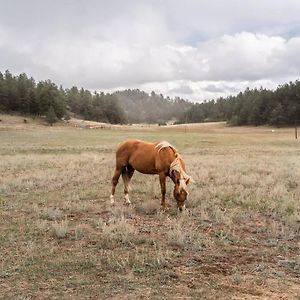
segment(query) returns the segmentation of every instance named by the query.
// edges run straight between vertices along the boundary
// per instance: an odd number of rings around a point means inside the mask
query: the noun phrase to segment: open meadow
[[[7,299],[300,299],[300,140],[294,140],[294,128],[274,129],[267,127],[227,127],[222,123],[176,126],[133,126],[90,129],[61,124],[50,127],[30,118],[26,124],[22,118],[1,115],[0,136],[0,298]],[[131,186],[130,197],[133,204],[129,207],[123,205],[123,184],[121,178],[116,193],[116,205],[111,207],[109,200],[117,144],[127,138],[136,138],[151,141],[167,140],[178,149],[186,163],[188,174],[192,176],[195,182],[189,186],[188,211],[177,213],[176,204],[173,199],[171,179],[167,181],[167,201],[171,206],[167,212],[160,211],[160,189],[158,176],[134,174]]]

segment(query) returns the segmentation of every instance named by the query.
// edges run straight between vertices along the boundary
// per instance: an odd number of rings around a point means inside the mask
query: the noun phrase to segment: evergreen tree
[[[7,111],[8,106],[7,95],[5,93],[4,89],[5,81],[4,76],[0,71],[0,112],[4,112]]]
[[[6,100],[7,110],[10,111],[18,111],[19,107],[18,105],[17,88],[17,81],[15,77],[8,71],[10,70],[6,70],[5,73],[4,78],[5,78],[4,82],[3,91],[4,97]]]
[[[108,121],[113,124],[124,123],[126,119],[125,116],[124,112],[121,107],[119,103],[117,98],[113,95],[107,94],[105,97],[105,114]]]
[[[66,112],[66,104],[64,96],[62,95],[61,94],[56,85],[49,80],[45,81],[40,81],[37,86],[37,96],[39,107],[39,114],[41,115],[45,115],[48,111],[51,106],[54,110],[55,113],[58,118],[62,118]]]
[[[46,116],[46,120],[51,126],[58,121],[58,119],[55,112],[53,107],[51,106],[50,106],[47,112]]]

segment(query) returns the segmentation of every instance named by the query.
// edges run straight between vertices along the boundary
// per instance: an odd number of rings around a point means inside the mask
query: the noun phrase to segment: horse
[[[177,203],[178,210],[182,211],[185,207],[185,202],[188,195],[187,186],[193,179],[187,174],[185,164],[182,158],[173,145],[166,141],[151,143],[140,140],[126,140],[117,146],[116,155],[116,166],[114,174],[112,178],[112,187],[110,199],[112,205],[115,201],[114,195],[116,187],[121,174],[124,184],[124,198],[125,204],[131,204],[128,193],[130,181],[133,175],[135,170],[144,174],[158,174],[161,188],[161,205],[164,210],[166,207],[166,203],[165,199],[166,191],[166,178],[170,177],[174,184],[174,188],[173,195]]]

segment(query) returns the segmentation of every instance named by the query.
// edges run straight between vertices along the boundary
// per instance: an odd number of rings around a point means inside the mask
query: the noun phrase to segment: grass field
[[[37,120],[28,119],[26,125],[21,118],[1,115],[0,130],[0,298],[7,299],[230,299],[300,299],[300,141],[294,139],[293,129],[273,129],[266,127],[230,128],[221,123],[166,127],[146,126],[111,127],[111,129],[81,129],[65,125],[45,126]],[[178,215],[172,195],[172,183],[168,181],[168,202],[171,206],[169,211],[164,213],[159,210],[160,189],[157,176],[134,174],[130,195],[133,205],[129,207],[123,206],[123,186],[121,179],[117,189],[116,198],[117,204],[112,208],[109,203],[110,182],[114,169],[114,152],[118,143],[127,138],[137,138],[152,141],[167,140],[176,146],[186,162],[189,173],[196,182],[189,186],[190,194],[187,204],[188,211]]]

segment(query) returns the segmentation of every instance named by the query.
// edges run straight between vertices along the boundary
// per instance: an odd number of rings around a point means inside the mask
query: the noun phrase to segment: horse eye
[[[176,183],[179,184],[180,182],[180,180],[178,179],[176,179]]]

